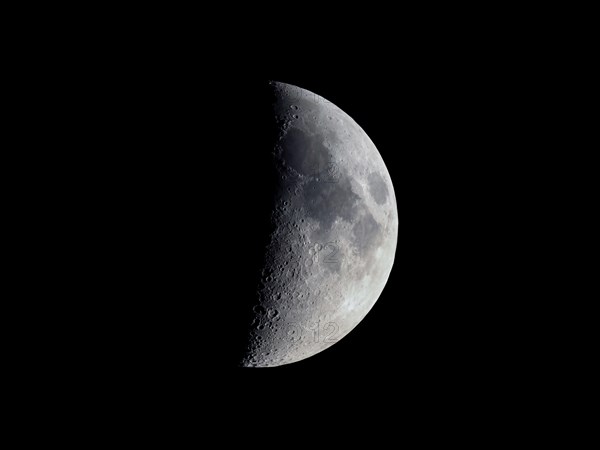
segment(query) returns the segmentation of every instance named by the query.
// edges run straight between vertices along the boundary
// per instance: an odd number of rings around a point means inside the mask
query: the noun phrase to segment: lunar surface
[[[264,260],[260,272],[260,282],[255,292],[246,343],[240,365],[246,367],[272,367],[296,362],[312,356],[333,345],[349,333],[372,308],[383,290],[393,265],[397,241],[398,221],[395,195],[389,173],[376,147],[359,125],[338,107],[318,95],[295,86],[272,81],[269,86],[273,95],[274,145],[270,150],[277,181]]]

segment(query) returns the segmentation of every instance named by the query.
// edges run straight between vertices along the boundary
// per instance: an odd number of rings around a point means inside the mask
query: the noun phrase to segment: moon
[[[272,367],[297,362],[320,352],[340,341],[367,315],[384,289],[394,262],[397,241],[398,223],[396,199],[390,176],[382,158],[374,144],[360,126],[337,106],[316,94],[299,87],[279,82],[269,82],[272,99],[272,118],[275,134],[271,154],[277,180],[269,225],[271,230],[267,240],[245,349],[240,365],[244,367]]]

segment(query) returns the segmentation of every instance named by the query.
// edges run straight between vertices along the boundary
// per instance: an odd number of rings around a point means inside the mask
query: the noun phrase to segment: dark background
[[[538,121],[537,111],[553,104],[552,87],[544,84],[547,70],[530,70],[544,47],[551,58],[557,45],[545,45],[546,36],[533,30],[531,39],[521,39],[504,20],[492,28],[490,17],[463,15],[468,27],[438,11],[428,11],[418,21],[409,14],[389,14],[394,23],[379,27],[379,18],[369,25],[387,32],[385,36],[359,25],[368,20],[342,21],[349,29],[336,34],[317,14],[298,27],[271,23],[265,43],[245,44],[256,30],[230,38],[198,23],[169,32],[154,22],[147,22],[152,32],[138,32],[125,17],[122,36],[103,25],[84,39],[67,29],[57,40],[36,39],[31,52],[22,55],[35,63],[24,79],[35,107],[23,104],[44,125],[27,132],[42,138],[41,152],[34,160],[43,168],[52,165],[50,185],[59,190],[35,192],[50,209],[35,225],[52,243],[47,265],[55,268],[58,255],[68,261],[43,289],[60,299],[42,298],[46,308],[61,320],[51,321],[51,336],[59,335],[60,342],[39,343],[51,357],[39,373],[55,373],[70,385],[150,405],[159,397],[195,400],[190,407],[204,408],[197,398],[240,394],[223,418],[238,410],[245,416],[262,403],[281,415],[305,406],[319,419],[339,414],[341,406],[330,398],[369,396],[401,406],[408,396],[427,410],[430,401],[450,397],[448,416],[466,392],[472,397],[509,394],[513,385],[539,381],[526,373],[542,351],[551,351],[532,325],[542,322],[545,301],[535,289],[536,251],[553,247],[539,241],[544,225],[528,221],[548,192],[530,176],[543,171],[549,152],[537,143],[539,135],[554,136],[554,131]],[[226,357],[240,329],[234,306],[243,295],[253,254],[258,246],[252,230],[261,228],[253,199],[261,187],[261,163],[252,151],[269,137],[255,134],[262,106],[260,92],[251,88],[253,82],[271,79],[296,84],[332,101],[357,121],[379,149],[394,183],[400,221],[396,261],[383,294],[367,317],[344,339],[322,353],[298,363],[270,369],[228,369]],[[540,20],[523,18],[524,30]]]

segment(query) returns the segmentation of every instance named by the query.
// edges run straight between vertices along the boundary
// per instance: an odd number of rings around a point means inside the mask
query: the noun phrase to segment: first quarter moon
[[[270,82],[269,87],[272,100],[273,147],[262,150],[270,153],[277,181],[273,189],[273,207],[269,220],[270,229],[260,269],[260,280],[255,291],[243,355],[238,365],[246,367],[271,367],[301,361],[333,345],[349,333],[369,312],[381,294],[389,277],[395,257],[398,229],[398,217],[395,194],[390,176],[382,158],[371,139],[353,119],[332,103],[305,89],[279,82]]]

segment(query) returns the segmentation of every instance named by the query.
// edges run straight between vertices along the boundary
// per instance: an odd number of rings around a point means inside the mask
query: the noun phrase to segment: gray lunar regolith
[[[312,92],[288,84],[273,82],[270,87],[275,91],[273,110],[278,129],[274,155],[281,184],[271,219],[274,230],[269,238],[249,344],[242,367],[269,367],[292,363],[309,357],[331,346],[350,332],[369,312],[382,292],[392,269],[397,241],[398,219],[395,195],[389,173],[376,147],[359,125],[338,107]]]

